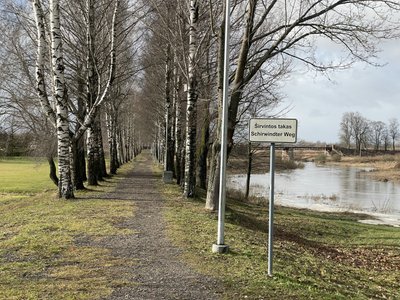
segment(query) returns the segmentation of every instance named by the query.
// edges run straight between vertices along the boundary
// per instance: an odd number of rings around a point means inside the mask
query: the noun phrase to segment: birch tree
[[[180,185],[183,177],[183,172],[182,168],[184,165],[184,151],[183,147],[182,126],[182,104],[181,97],[182,91],[181,76],[178,72],[176,64],[174,64],[173,77],[173,98],[175,117],[174,115],[175,120],[174,143],[175,150],[174,165],[174,172],[178,185]],[[175,53],[175,60],[177,60],[177,56]]]
[[[63,58],[62,37],[60,23],[59,1],[54,1],[50,2],[50,25],[50,33],[52,45],[51,49],[52,65],[54,79],[53,82],[54,98],[56,105],[56,113],[53,109],[48,98],[43,69],[45,69],[46,37],[45,18],[40,0],[34,0],[33,5],[35,14],[38,40],[37,63],[36,77],[38,96],[50,120],[54,120],[57,128],[59,165],[59,175],[60,197],[69,198],[73,197],[73,193],[71,176],[70,161],[71,157],[70,148],[71,144],[68,108],[72,103],[68,101],[64,72],[65,68]],[[95,122],[100,105],[104,102],[111,85],[114,78],[115,64],[115,50],[114,46],[115,32],[115,22],[119,1],[115,0],[111,32],[109,75],[103,90],[99,89],[98,84],[95,88],[99,91],[95,97],[90,93],[93,91],[93,79],[88,77],[88,94],[91,102],[88,108],[84,119],[75,133],[72,138],[72,142],[81,138],[88,128],[92,126]],[[94,57],[90,56],[89,68]],[[93,73],[97,73],[94,69],[90,69]],[[91,29],[88,29],[89,35]],[[89,50],[88,53],[94,53]]]
[[[172,127],[173,129],[172,109],[173,111],[172,102],[172,93],[171,89],[172,85],[172,57],[171,48],[168,44],[165,55],[166,59],[165,64],[165,144],[166,142],[165,151],[165,155],[164,162],[165,160],[164,169],[166,171],[173,171],[174,147],[172,134],[173,132]]]
[[[0,29],[2,33],[0,48],[0,63],[2,70],[2,74],[0,78],[0,122],[2,126],[7,128],[7,124],[12,125],[8,127],[10,133],[7,137],[5,145],[10,141],[12,146],[13,129],[16,128],[21,131],[22,135],[30,136],[32,140],[26,140],[24,145],[29,151],[28,155],[43,156],[47,159],[50,169],[50,178],[58,187],[58,179],[53,158],[57,153],[56,138],[51,122],[47,120],[44,112],[37,104],[37,98],[34,61],[31,57],[35,57],[36,46],[33,40],[29,38],[29,34],[33,34],[35,26],[27,26],[22,21],[27,19],[31,12],[31,7],[14,7],[13,3],[7,2],[5,8],[8,13],[4,13],[0,19]],[[45,72],[39,69],[40,74]],[[53,118],[53,124],[55,124],[55,118]]]
[[[197,33],[198,29],[197,26],[199,15],[199,4],[197,0],[191,0],[189,10],[190,8],[189,43],[188,73],[187,96],[186,121],[186,147],[185,170],[185,176],[184,195],[187,197],[193,197],[195,194],[195,184],[196,176],[195,172],[196,162],[196,145],[197,111],[197,102],[198,94],[197,85],[198,83],[196,65],[196,54],[198,46],[197,37]]]
[[[57,148],[59,176],[59,197],[67,199],[74,197],[72,179],[70,165],[71,167],[70,139],[69,130],[68,107],[68,101],[66,91],[64,73],[63,48],[60,24],[60,9],[58,0],[50,0],[50,25],[51,47],[52,66],[54,87],[53,91],[56,104],[56,117],[57,139],[58,143]],[[38,29],[38,43],[37,74],[38,94],[44,107],[48,108],[48,103],[46,93],[43,82],[43,78],[44,40],[45,33],[44,26],[44,15],[39,0],[33,2],[36,18],[36,25]],[[52,115],[49,109],[48,115]]]
[[[2,68],[2,72],[0,89],[1,107],[3,99],[8,102],[6,114],[18,114],[18,120],[24,120],[26,124],[25,128],[39,138],[40,135],[35,133],[52,124],[57,131],[57,116],[63,114],[58,114],[56,95],[60,95],[58,77],[55,81],[52,59],[51,36],[51,25],[49,18],[52,7],[48,1],[31,1],[34,14],[27,3],[17,3],[13,1],[7,1],[3,3],[6,14],[0,20],[0,28],[7,29],[7,48],[0,46],[1,64],[7,68]],[[109,84],[112,71],[112,60],[116,62],[117,51],[121,53],[131,51],[127,59],[135,61],[133,47],[140,39],[139,33],[131,42],[130,46],[122,45],[115,52],[114,60],[111,55],[112,41],[116,39],[111,34],[113,30],[112,21],[114,15],[118,14],[120,19],[119,39],[123,40],[134,31],[136,22],[144,12],[140,11],[140,0],[130,5],[130,11],[124,14],[123,18],[115,9],[115,0],[109,0],[101,1],[102,8],[97,16],[101,22],[97,22],[95,31],[102,33],[97,38],[99,42],[94,54],[95,58],[99,63],[95,65],[95,74],[101,78],[96,92],[98,96],[92,109],[87,109],[87,51],[87,14],[84,2],[72,0],[59,11],[61,37],[62,43],[64,85],[66,102],[67,116],[69,135],[71,139],[70,146],[70,155],[73,159],[70,172],[75,188],[84,188],[83,183],[86,177],[84,156],[82,154],[83,147],[83,136],[102,105],[110,98],[108,92],[113,84]],[[132,62],[129,67],[123,66],[124,71],[118,83],[132,79]],[[128,126],[123,125],[122,130],[124,135],[122,139],[130,140]],[[131,145],[123,141],[124,161],[128,158],[127,152]],[[36,49],[36,68],[32,66],[32,58]],[[8,63],[6,57],[14,59],[15,64]],[[124,9],[128,6],[128,2],[120,0],[124,3]],[[47,134],[47,138],[52,138],[54,134]],[[140,13],[136,13],[135,8],[139,8]],[[10,30],[18,30],[13,35]],[[120,90],[126,91],[119,85]],[[39,99],[40,107],[36,104]],[[33,47],[37,48],[32,52]]]

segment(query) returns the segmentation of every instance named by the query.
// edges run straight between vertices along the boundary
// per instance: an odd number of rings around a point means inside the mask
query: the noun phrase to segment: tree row
[[[340,141],[348,149],[354,147],[359,154],[362,149],[367,149],[372,147],[375,150],[380,150],[382,149],[386,151],[391,147],[393,151],[396,150],[396,142],[398,142],[400,137],[400,127],[398,119],[394,118],[390,119],[387,124],[381,121],[371,121],[364,117],[358,112],[347,112],[342,115],[342,120],[340,124]]]

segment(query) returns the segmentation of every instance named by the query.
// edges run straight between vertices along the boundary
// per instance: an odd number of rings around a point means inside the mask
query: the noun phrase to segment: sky
[[[388,123],[389,118],[397,118],[400,122],[400,40],[394,40],[380,44],[381,50],[377,62],[384,66],[378,67],[371,66],[364,63],[357,63],[349,69],[332,73],[329,79],[322,75],[317,75],[313,72],[298,71],[292,75],[285,85],[282,91],[286,96],[282,106],[290,106],[290,111],[284,116],[298,119],[298,141],[303,140],[314,142],[318,141],[330,143],[339,143],[339,128],[343,112],[359,112],[363,116],[372,121],[381,121]]]

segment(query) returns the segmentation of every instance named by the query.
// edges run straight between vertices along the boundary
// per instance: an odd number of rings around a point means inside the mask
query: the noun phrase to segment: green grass
[[[36,167],[34,162],[23,160],[0,161],[0,180],[2,192],[0,198],[0,299],[99,299],[107,296],[117,287],[134,283],[123,281],[117,271],[120,265],[133,265],[134,262],[115,257],[110,251],[101,245],[101,241],[115,235],[127,235],[133,232],[118,225],[125,219],[133,216],[134,210],[132,203],[127,201],[101,199],[102,194],[115,188],[116,183],[123,177],[127,167],[122,168],[119,175],[102,183],[98,187],[82,192],[76,192],[77,200],[61,200],[56,197],[56,190],[50,182],[47,186],[47,165]],[[21,182],[26,183],[21,188]],[[51,187],[49,191],[43,191]]]
[[[56,190],[56,187],[49,178],[49,167],[47,161],[38,159],[21,158],[14,158],[0,159],[0,193],[27,193],[29,194],[41,192],[45,190]]]
[[[350,214],[321,213],[280,207],[276,208],[275,218],[274,267],[274,275],[271,279],[267,274],[267,252],[268,210],[264,207],[228,199],[225,230],[225,240],[230,248],[229,254],[221,255],[211,253],[211,246],[216,240],[217,216],[204,211],[204,196],[192,201],[186,201],[181,198],[181,191],[175,186],[170,185],[161,187],[169,203],[166,213],[169,225],[169,235],[177,245],[185,249],[184,258],[195,268],[206,275],[215,276],[224,283],[224,299],[400,299],[400,229],[391,227],[360,224],[356,219],[364,217]]]

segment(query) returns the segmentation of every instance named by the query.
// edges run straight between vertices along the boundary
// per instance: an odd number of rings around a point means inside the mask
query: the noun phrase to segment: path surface
[[[114,255],[134,260],[133,267],[121,267],[120,273],[123,278],[133,282],[133,286],[117,288],[107,300],[127,299],[219,299],[218,283],[214,280],[197,273],[182,261],[179,249],[173,246],[166,236],[165,231],[166,224],[163,217],[164,202],[155,185],[162,179],[158,176],[154,175],[151,169],[152,161],[150,154],[145,152],[138,157],[134,167],[119,184],[115,192],[109,194],[108,198],[131,200],[135,202],[136,209],[134,217],[122,225],[132,229],[136,234],[122,237],[116,236],[106,241],[104,246],[112,250]]]

